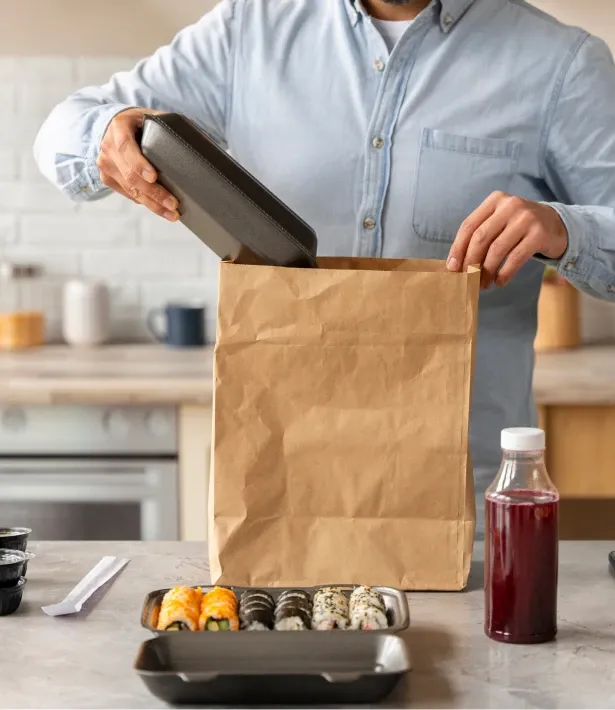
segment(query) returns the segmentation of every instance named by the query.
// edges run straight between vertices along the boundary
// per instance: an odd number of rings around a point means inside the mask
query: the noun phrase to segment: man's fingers
[[[143,122],[143,115],[139,116],[128,115],[125,121],[118,121],[118,125],[114,127],[111,136],[117,157],[116,162],[122,174],[124,184],[133,188],[129,191],[134,195],[135,191],[153,201],[158,203],[168,212],[177,212],[178,200],[157,182],[157,174],[155,170],[142,154],[135,137],[136,131]]]
[[[122,174],[111,158],[101,152],[97,162],[103,184],[125,197],[136,203],[144,206],[156,214],[170,221],[175,222],[180,218],[177,209],[177,200],[173,201],[174,208],[164,206],[160,201],[150,198],[146,193],[139,190],[139,186],[145,186],[147,190],[156,192],[160,195],[160,190],[166,193],[163,188],[157,185],[153,186],[141,180],[131,185],[125,182]]]
[[[137,203],[142,204],[153,212],[171,221],[179,220],[178,200],[161,185],[157,181],[157,172],[142,154],[136,138],[136,133],[142,125],[146,114],[161,112],[138,109],[129,109],[118,114],[111,122],[103,138],[97,162],[102,182],[113,190]]]
[[[111,164],[106,163],[100,155],[97,163],[100,170],[101,181],[104,185],[126,198],[135,201],[122,186],[120,182],[121,178],[119,171]]]
[[[495,282],[497,286],[505,286],[536,253],[536,241],[529,237],[522,240],[519,244],[508,256],[496,277]]]
[[[126,188],[130,188],[129,193],[141,202],[137,195],[143,196],[159,204],[168,212],[177,212],[178,200],[157,182],[157,175],[154,169],[143,156],[134,134],[136,127],[133,123],[132,129],[127,129],[127,122],[114,131],[113,137],[115,152],[115,157],[114,161],[122,174],[122,181]]]
[[[447,264],[450,271],[461,271],[466,263],[466,256],[469,245],[473,235],[480,226],[495,213],[499,201],[503,193],[493,193],[463,222],[457,234],[449,253]]]
[[[482,223],[474,232],[467,248],[463,265],[465,271],[469,266],[477,264],[483,264],[490,248],[493,243],[502,233],[506,229],[507,223],[507,216],[496,210],[493,214]]]
[[[134,165],[125,159],[126,153],[122,154],[116,153],[116,163],[122,177],[122,183],[126,191],[130,194],[132,198],[142,203],[142,198],[146,198],[150,201],[158,203],[165,211],[172,212],[176,212],[178,207],[178,202],[176,198],[157,182],[153,184],[143,178]]]
[[[117,152],[129,169],[148,183],[155,183],[157,179],[157,173],[153,166],[145,159],[136,140],[136,133],[143,123],[143,115],[140,116],[130,115],[123,119],[120,114],[117,124],[113,125],[110,137]]]
[[[172,222],[178,221],[179,217],[179,213],[175,210],[171,210],[167,209],[157,201],[153,200],[146,195],[143,194],[139,196],[138,202],[154,213]]]
[[[526,232],[524,226],[517,224],[509,224],[495,240],[491,245],[484,260],[481,273],[481,287],[485,289],[489,287],[496,279],[499,270],[505,260],[514,250],[522,240]]]

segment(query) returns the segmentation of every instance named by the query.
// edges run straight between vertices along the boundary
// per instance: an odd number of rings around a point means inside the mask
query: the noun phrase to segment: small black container
[[[14,587],[25,574],[28,560],[35,556],[31,553],[10,549],[4,549],[0,548],[0,588]]]
[[[28,539],[33,530],[26,528],[4,528],[0,527],[0,549],[10,549],[25,552],[27,548]]]
[[[27,581],[25,577],[21,577],[18,581],[16,585],[10,587],[0,588],[0,616],[6,616],[16,612],[21,603],[23,595],[24,588]]]

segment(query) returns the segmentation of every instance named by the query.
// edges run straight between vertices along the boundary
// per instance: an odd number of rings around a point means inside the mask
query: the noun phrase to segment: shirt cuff
[[[586,281],[591,262],[591,257],[589,250],[592,243],[591,235],[592,225],[589,217],[577,208],[559,203],[541,202],[557,212],[566,227],[568,235],[568,246],[563,256],[559,259],[549,259],[537,254],[536,259],[545,265],[551,267],[566,278],[578,281]]]

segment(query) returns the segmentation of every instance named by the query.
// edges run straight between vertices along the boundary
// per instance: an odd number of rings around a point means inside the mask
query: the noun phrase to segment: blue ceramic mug
[[[172,347],[181,348],[200,347],[206,344],[205,329],[205,308],[201,306],[194,306],[169,304],[163,307],[154,309],[147,316],[147,327],[156,339]],[[160,319],[164,319],[164,325],[160,327]]]

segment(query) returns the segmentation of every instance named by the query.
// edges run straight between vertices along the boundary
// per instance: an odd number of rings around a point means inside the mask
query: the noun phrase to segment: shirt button
[[[609,285],[607,288],[607,292],[610,294],[615,294],[615,285]]]
[[[572,260],[568,262],[567,262],[564,268],[565,268],[566,271],[569,271],[576,267],[576,260]]]
[[[380,137],[375,137],[372,142],[373,147],[377,149],[381,149],[384,145],[384,140]]]
[[[364,228],[368,230],[372,230],[376,227],[376,223],[374,219],[372,217],[368,217],[364,220],[363,224]]]
[[[443,18],[443,22],[445,26],[445,27],[449,27],[452,25],[453,21],[453,17],[449,14],[447,13]]]
[[[378,59],[374,62],[374,66],[377,71],[380,72],[384,71],[385,65],[383,61],[379,59]]]

